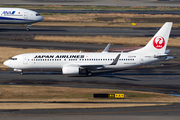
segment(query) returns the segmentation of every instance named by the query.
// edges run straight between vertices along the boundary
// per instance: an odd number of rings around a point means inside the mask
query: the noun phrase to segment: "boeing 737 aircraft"
[[[0,24],[27,24],[27,30],[29,30],[29,26],[32,26],[32,23],[35,23],[43,20],[44,18],[38,13],[34,11],[26,9],[18,8],[0,8]]]
[[[76,53],[30,53],[17,55],[8,60],[4,62],[4,65],[13,68],[15,72],[16,71],[22,72],[25,69],[50,69],[61,68],[62,70],[62,74],[79,74],[82,70],[86,70],[86,72],[87,76],[91,76],[91,71],[93,70],[114,69],[118,69],[135,67],[140,66],[147,64],[148,64],[162,60],[168,60],[170,57],[166,54],[168,54],[169,50],[166,50],[166,48],[168,41],[172,25],[172,22],[166,22],[161,28],[148,43],[145,47],[126,53],[112,52],[108,52],[108,50],[110,46],[110,44],[107,45],[107,46],[102,52],[98,53],[95,52],[91,53],[80,53],[82,52]]]

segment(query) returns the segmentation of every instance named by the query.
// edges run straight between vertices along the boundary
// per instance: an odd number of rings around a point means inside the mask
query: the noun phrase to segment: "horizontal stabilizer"
[[[167,56],[165,60],[173,59],[175,57],[169,56]]]
[[[170,51],[170,49],[169,49],[165,51],[165,54],[168,54]]]
[[[166,57],[168,55],[166,54],[163,54],[159,55],[154,55],[154,58]]]

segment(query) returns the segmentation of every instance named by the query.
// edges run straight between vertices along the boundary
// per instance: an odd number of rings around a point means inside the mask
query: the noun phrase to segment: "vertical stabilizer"
[[[148,43],[145,47],[142,48],[134,51],[129,52],[131,53],[147,53],[160,54],[164,54],[166,49],[170,33],[172,25],[172,22],[166,22],[154,36]]]

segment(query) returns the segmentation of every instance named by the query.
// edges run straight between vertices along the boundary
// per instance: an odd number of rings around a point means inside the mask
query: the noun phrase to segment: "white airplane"
[[[114,69],[118,69],[135,67],[140,66],[147,64],[148,64],[162,60],[167,60],[172,57],[167,55],[169,51],[170,50],[166,50],[166,48],[168,41],[172,25],[172,22],[166,22],[161,28],[148,43],[145,47],[127,53],[117,52],[108,52],[108,50],[110,46],[110,44],[108,44],[106,48],[101,52],[97,53],[96,52],[90,53],[80,53],[82,52],[76,53],[30,53],[17,55],[4,62],[4,65],[14,69],[14,71],[18,71],[22,73],[23,75],[23,70],[26,69],[54,69],[58,68],[58,69],[62,68],[62,74],[79,74],[82,70],[86,70],[86,72],[87,76],[91,76],[91,71],[93,70]]]
[[[27,24],[27,30],[29,30],[29,27],[32,26],[32,23],[35,23],[43,20],[44,18],[38,13],[34,11],[26,9],[18,8],[0,8],[0,24]]]

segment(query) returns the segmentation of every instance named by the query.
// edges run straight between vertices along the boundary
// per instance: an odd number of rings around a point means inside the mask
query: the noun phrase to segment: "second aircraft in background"
[[[32,26],[32,23],[35,23],[43,20],[44,18],[38,13],[34,11],[26,9],[18,8],[0,8],[0,24],[27,24],[27,30],[29,30],[29,26]]]

